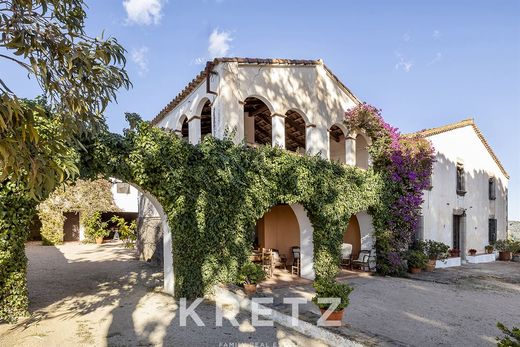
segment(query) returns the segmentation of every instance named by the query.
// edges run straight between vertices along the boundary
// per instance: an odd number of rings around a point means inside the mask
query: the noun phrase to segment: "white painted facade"
[[[138,207],[139,199],[139,193],[138,189],[131,185],[127,183],[119,182],[113,182],[111,189],[115,205],[123,212],[138,213],[139,209]],[[128,185],[128,190],[126,191],[124,186],[118,191],[118,185]]]
[[[454,215],[462,215],[463,219],[460,235],[461,258],[466,259],[469,249],[476,249],[478,253],[484,253],[484,247],[490,243],[489,236],[489,219],[497,219],[497,240],[506,238],[508,212],[507,207],[507,196],[508,176],[490,150],[485,144],[472,120],[467,120],[454,125],[453,129],[440,132],[426,137],[431,141],[436,152],[436,161],[433,166],[432,189],[424,192],[424,202],[422,206],[423,222],[423,228],[420,232],[422,239],[431,239],[442,242],[453,248]],[[456,184],[457,172],[457,164],[463,165],[466,194],[457,194]],[[496,200],[489,199],[489,179],[493,177],[496,181]]]

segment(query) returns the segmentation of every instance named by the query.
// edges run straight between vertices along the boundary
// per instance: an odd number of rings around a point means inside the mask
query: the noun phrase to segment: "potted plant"
[[[477,252],[477,250],[472,248],[471,250],[470,248],[468,252],[470,256],[475,256]]]
[[[491,245],[487,245],[486,247],[485,245],[485,250],[487,254],[492,254],[494,250],[494,247]]]
[[[428,263],[428,258],[424,252],[420,250],[415,250],[413,249],[408,251],[406,257],[408,264],[409,271],[414,274],[419,273],[425,268],[427,263]]]
[[[99,211],[95,211],[85,222],[85,235],[88,240],[93,241],[97,244],[102,244],[104,237],[109,236],[109,231],[107,228],[107,222],[103,222],[101,218],[101,214]]]
[[[243,285],[245,293],[249,295],[256,293],[257,285],[259,282],[265,279],[265,274],[261,266],[257,264],[250,262],[246,262],[241,268],[238,275],[238,279],[239,283]]]
[[[514,242],[510,240],[497,240],[494,245],[495,249],[499,251],[499,260],[504,261],[510,261],[511,259],[512,251],[514,247]]]
[[[436,260],[445,260],[448,256],[449,246],[441,242],[436,241],[432,240],[420,241],[420,247],[428,257],[428,262],[426,265],[425,269],[430,272],[434,270],[436,266]]]
[[[460,257],[460,250],[458,249],[450,249],[449,252],[450,257]]]
[[[316,295],[312,298],[312,302],[318,306],[322,314],[326,312],[330,307],[331,303],[322,303],[320,299],[329,299],[334,298],[339,299],[339,304],[330,315],[325,319],[328,321],[342,321],[344,310],[349,304],[349,296],[353,289],[352,287],[345,283],[339,283],[333,279],[323,278],[315,281],[313,285],[316,291]]]

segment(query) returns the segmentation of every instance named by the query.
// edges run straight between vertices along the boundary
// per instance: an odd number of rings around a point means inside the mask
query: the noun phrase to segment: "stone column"
[[[277,114],[276,113],[272,115],[272,146],[274,147],[276,146],[281,148],[285,148],[285,115]]]
[[[350,135],[345,137],[345,155],[346,153],[345,163],[348,165],[355,166],[356,164],[356,142],[355,138]]]
[[[324,159],[328,159],[329,155],[329,134],[328,129],[314,124],[306,124],[306,152],[310,155],[314,155],[318,154]]]
[[[250,117],[248,112],[244,112],[244,124],[245,140],[246,144],[254,144],[255,142],[255,130],[254,117]]]
[[[201,140],[201,121],[200,116],[193,116],[188,122],[189,132],[188,137],[189,143],[190,143],[194,145],[199,144]]]

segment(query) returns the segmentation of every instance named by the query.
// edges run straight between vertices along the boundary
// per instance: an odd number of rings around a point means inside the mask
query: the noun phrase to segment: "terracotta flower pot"
[[[487,255],[488,254],[492,254],[493,252],[493,248],[489,248],[487,249],[486,250]]]
[[[249,295],[252,294],[256,293],[257,288],[257,284],[244,284],[244,289],[245,293]]]
[[[499,260],[504,261],[510,261],[512,256],[510,251],[500,251],[499,254]]]
[[[329,316],[326,319],[326,321],[340,321],[341,323],[344,313],[344,309],[340,309],[342,310],[331,312]],[[328,309],[320,308],[321,313],[323,317],[323,315],[327,310]]]
[[[471,256],[475,256],[476,255],[476,251],[472,252],[474,251],[470,251],[469,254]]]
[[[449,250],[450,257],[459,257],[460,255],[460,250],[456,249],[451,249],[453,250]]]
[[[436,260],[434,259],[430,259],[427,264],[425,270],[428,272],[433,272],[436,267]]]
[[[95,240],[96,244],[98,244],[98,245],[103,243],[104,238],[102,237],[97,237]]]
[[[415,274],[417,274],[421,272],[422,270],[421,268],[411,267],[409,269],[410,273]]]

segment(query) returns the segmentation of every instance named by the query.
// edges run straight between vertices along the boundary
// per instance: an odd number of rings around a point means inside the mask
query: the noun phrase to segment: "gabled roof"
[[[356,103],[360,103],[360,101],[339,79],[323,62],[322,60],[308,60],[286,59],[273,59],[251,58],[227,57],[220,58],[216,58],[212,61],[208,61],[204,70],[203,70],[174,98],[156,115],[152,121],[152,124],[156,124],[160,121],[171,111],[178,105],[207,78],[209,72],[217,65],[221,63],[236,62],[240,64],[257,65],[279,65],[302,66],[313,66],[322,65],[331,78],[337,83],[343,91],[353,99]]]
[[[494,161],[498,166],[507,179],[511,178],[508,174],[482,133],[475,123],[473,118],[469,118],[461,121],[438,127],[434,128],[426,129],[413,133],[404,135],[409,137],[415,136],[428,137],[436,135],[453,130],[461,128],[468,126],[471,126],[487,150]]]

